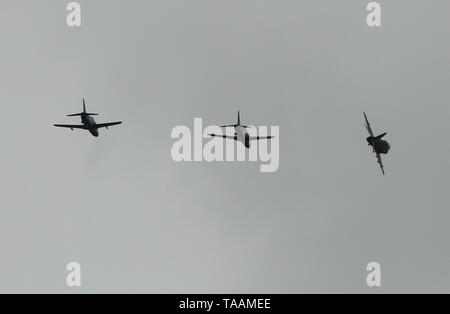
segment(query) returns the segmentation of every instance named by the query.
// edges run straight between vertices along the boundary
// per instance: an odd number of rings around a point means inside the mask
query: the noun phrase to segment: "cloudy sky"
[[[58,0],[4,0],[0,12],[1,159],[0,168],[0,292],[183,292],[187,293],[420,292],[450,292],[450,210],[448,198],[450,179],[450,43],[448,34],[450,2],[413,0],[382,1],[382,28],[372,29],[366,25],[366,5],[369,1],[307,0],[239,0],[79,1],[82,7],[82,27],[77,29],[66,26],[66,2]],[[238,108],[244,124],[280,126],[280,167],[276,173],[260,173],[258,162],[175,163],[169,154],[174,141],[170,136],[173,126],[182,125],[193,127],[193,119],[200,116],[206,125],[235,123]],[[97,122],[123,120],[122,125],[105,130],[96,139],[87,132],[53,128],[52,123],[79,123],[79,118],[68,118],[64,115],[81,111],[84,96],[89,111],[101,113]],[[384,178],[366,141],[362,111],[367,112],[375,133],[387,132],[392,149],[384,159],[386,174]],[[369,288],[366,284],[366,264],[375,260],[382,266],[382,288]],[[75,261],[82,265],[82,288],[69,288],[66,284],[66,264]]]

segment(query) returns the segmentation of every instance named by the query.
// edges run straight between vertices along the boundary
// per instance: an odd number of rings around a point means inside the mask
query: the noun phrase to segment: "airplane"
[[[365,126],[370,136],[366,139],[368,143],[369,146],[372,146],[374,154],[376,152],[377,160],[381,168],[383,175],[385,175],[384,168],[381,157],[381,154],[386,154],[388,153],[390,149],[390,144],[386,141],[381,139],[388,133],[384,133],[380,135],[376,136],[374,136],[374,135],[367,117],[365,113],[364,114],[366,124]]]
[[[99,115],[95,113],[90,113],[86,112],[85,98],[83,98],[83,112],[74,114],[67,115],[68,117],[77,116],[81,116],[82,125],[74,125],[54,124],[55,128],[56,127],[70,128],[73,132],[73,129],[81,129],[88,130],[94,137],[98,137],[99,135],[98,129],[105,127],[107,130],[111,126],[120,125],[123,122],[118,122],[104,123],[98,124],[91,116]]]
[[[223,127],[233,127],[235,128],[235,132],[234,136],[220,135],[214,134],[207,134],[213,137],[220,137],[235,140],[243,143],[243,144],[246,148],[250,148],[250,142],[253,140],[271,139],[274,136],[263,136],[265,137],[257,136],[250,136],[246,129],[250,127],[250,126],[241,125],[240,117],[240,113],[238,110],[238,119],[237,124],[226,125],[220,126]]]

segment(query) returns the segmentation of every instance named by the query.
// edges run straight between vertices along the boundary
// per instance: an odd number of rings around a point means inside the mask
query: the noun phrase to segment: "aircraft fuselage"
[[[82,123],[85,127],[94,137],[98,137],[99,135],[98,129],[96,126],[96,122],[94,118],[88,115],[82,115],[81,118]]]
[[[381,154],[386,154],[388,153],[390,149],[390,145],[387,141],[373,137],[368,137],[367,140],[368,144],[373,147],[374,151]]]
[[[235,127],[235,134],[236,140],[241,142],[246,148],[250,148],[250,144],[249,135],[246,129],[246,128],[243,127],[239,125]]]

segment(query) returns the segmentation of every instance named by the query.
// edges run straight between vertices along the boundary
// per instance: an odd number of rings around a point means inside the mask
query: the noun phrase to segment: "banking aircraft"
[[[366,139],[368,143],[369,146],[372,146],[374,154],[376,152],[377,160],[381,168],[383,175],[385,174],[383,165],[381,157],[381,154],[386,154],[388,153],[390,149],[390,144],[386,141],[381,139],[388,133],[384,133],[380,135],[376,136],[374,136],[374,135],[369,122],[365,113],[364,114],[364,115],[366,123],[366,128],[369,133],[370,136]]]
[[[55,127],[60,127],[74,129],[81,129],[88,130],[94,137],[98,137],[99,135],[98,129],[104,127],[108,130],[108,127],[118,125],[123,122],[118,122],[104,123],[98,124],[91,116],[99,115],[95,113],[90,113],[86,112],[86,107],[84,97],[83,99],[83,112],[74,114],[67,115],[68,117],[77,116],[81,116],[82,125],[72,125],[58,124],[54,124]]]
[[[234,136],[221,135],[213,134],[209,134],[210,136],[215,137],[220,137],[235,140],[243,143],[246,148],[250,148],[250,142],[254,140],[258,140],[269,139],[273,138],[273,136],[250,136],[247,131],[247,128],[249,128],[249,126],[241,125],[240,118],[240,114],[238,110],[238,119],[237,124],[226,125],[220,126],[223,127],[233,127],[235,128],[235,132]]]

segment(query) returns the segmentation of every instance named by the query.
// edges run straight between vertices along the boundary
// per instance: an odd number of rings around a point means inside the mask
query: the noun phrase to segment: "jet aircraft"
[[[60,127],[74,129],[81,129],[88,130],[94,137],[98,137],[99,135],[98,129],[105,127],[107,130],[108,127],[118,125],[123,122],[97,123],[92,116],[99,115],[95,113],[87,113],[86,108],[84,97],[83,99],[83,112],[74,114],[66,115],[69,117],[76,116],[80,116],[82,124],[80,125],[54,124],[55,127]]]
[[[377,160],[381,168],[383,175],[385,174],[384,169],[383,162],[382,164],[381,154],[386,154],[389,152],[390,148],[390,144],[386,141],[382,139],[387,133],[384,133],[380,135],[376,136],[374,136],[374,135],[367,117],[365,113],[364,114],[366,124],[365,126],[370,136],[366,139],[368,143],[369,146],[372,146],[373,150],[377,157]]]
[[[235,140],[240,142],[243,143],[246,148],[250,148],[250,142],[254,140],[258,140],[269,139],[273,138],[273,136],[250,136],[247,130],[250,126],[242,125],[241,124],[240,117],[240,113],[238,110],[238,120],[236,124],[226,125],[220,126],[223,127],[233,127],[235,128],[235,132],[234,136],[221,135],[213,134],[209,134],[210,136],[215,137],[221,137],[223,138]]]

